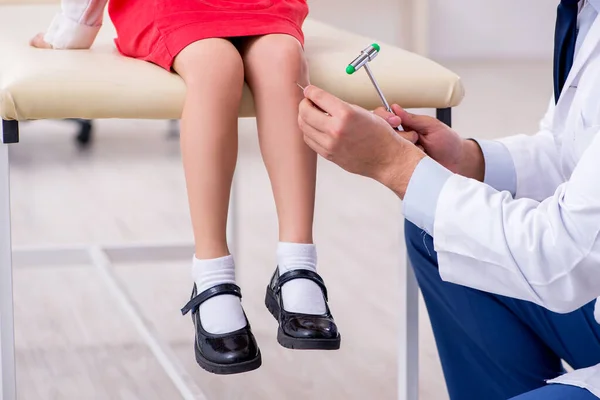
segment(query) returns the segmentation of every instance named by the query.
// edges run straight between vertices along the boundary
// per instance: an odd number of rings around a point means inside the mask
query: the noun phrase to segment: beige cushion
[[[177,76],[149,63],[120,56],[114,48],[113,40],[115,33],[108,20],[91,50],[73,51],[39,50],[28,46],[29,39],[47,28],[58,7],[54,5],[16,6],[0,6],[0,118],[21,120],[38,119],[83,118],[93,119],[104,118],[174,119],[180,117],[185,89],[182,80]],[[439,108],[457,106],[464,95],[461,81],[457,75],[434,62],[379,41],[382,48],[381,54],[370,64],[389,101],[410,108]],[[349,77],[345,72],[346,65],[356,57],[360,51],[375,40],[342,31],[313,20],[308,20],[305,25],[306,51],[310,66],[311,82],[350,102],[371,109],[382,105],[364,70]],[[240,113],[242,117],[254,115],[251,94],[246,87]]]

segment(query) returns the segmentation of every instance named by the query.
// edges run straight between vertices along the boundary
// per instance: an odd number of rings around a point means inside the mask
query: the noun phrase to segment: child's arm
[[[61,8],[61,12],[56,15],[48,31],[43,37],[43,41],[51,47],[55,49],[87,49],[91,47],[101,27],[103,18],[104,10],[108,0],[62,0]]]

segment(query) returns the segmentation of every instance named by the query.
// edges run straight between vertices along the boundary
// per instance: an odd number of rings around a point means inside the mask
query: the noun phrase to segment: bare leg
[[[252,90],[256,106],[259,137],[262,154],[271,182],[277,209],[279,224],[279,238],[280,242],[312,243],[313,239],[312,233],[314,212],[317,156],[304,142],[302,134],[298,127],[298,106],[303,94],[295,83],[308,84],[308,69],[300,44],[293,37],[286,35],[269,35],[249,40],[246,44],[242,53],[244,60],[246,79]]]
[[[181,124],[181,144],[191,217],[195,239],[196,257],[204,260],[229,255],[226,239],[226,227],[228,206],[233,175],[236,163],[238,146],[237,133],[238,115],[244,79],[243,63],[238,51],[229,41],[222,39],[208,39],[194,43],[182,51],[175,60],[174,69],[185,80],[187,91]]]
[[[187,90],[181,125],[181,148],[187,186],[189,204],[195,240],[195,257],[193,261],[192,273],[198,294],[221,284],[235,284],[235,270],[233,258],[227,249],[226,229],[228,206],[233,175],[236,163],[238,146],[237,135],[238,116],[244,80],[243,63],[239,52],[229,41],[222,39],[208,39],[193,43],[182,51],[175,60],[174,68],[185,81]],[[199,315],[204,329],[211,333],[227,333],[243,328],[247,323],[238,297],[227,294],[210,298],[199,306]]]
[[[308,270],[316,273],[317,256],[313,240],[313,228],[317,156],[304,142],[302,134],[298,126],[298,106],[303,94],[296,84],[308,85],[308,69],[301,46],[296,39],[288,35],[268,35],[250,40],[245,44],[242,52],[245,68],[246,78],[255,98],[260,143],[264,161],[268,171],[276,204],[279,223],[279,243],[277,251],[278,268],[280,274],[293,270]],[[281,293],[284,307],[286,311],[320,315],[326,312],[325,302],[320,288],[312,281],[305,279],[296,279],[284,284]]]

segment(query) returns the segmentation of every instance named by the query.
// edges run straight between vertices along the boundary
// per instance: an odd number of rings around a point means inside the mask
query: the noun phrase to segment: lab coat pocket
[[[576,161],[580,159],[582,155],[589,146],[591,142],[594,138],[596,134],[600,131],[600,125],[594,120],[592,125],[584,116],[581,112],[580,116],[577,122],[573,137],[573,151]]]

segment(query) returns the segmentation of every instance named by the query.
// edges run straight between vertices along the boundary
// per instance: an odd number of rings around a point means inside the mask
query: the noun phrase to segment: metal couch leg
[[[419,346],[418,325],[419,321],[418,308],[418,287],[410,261],[407,255],[403,286],[405,294],[405,298],[401,308],[402,309],[400,324],[398,365],[398,400],[417,400],[419,388]]]
[[[436,115],[437,119],[449,126],[451,127],[452,125],[452,109],[450,108],[442,108],[440,109],[436,109]]]
[[[0,166],[0,378],[0,392],[2,400],[16,400],[16,372],[14,338],[14,324],[12,264],[10,194],[9,144],[19,142],[18,121],[3,121],[0,127]]]

